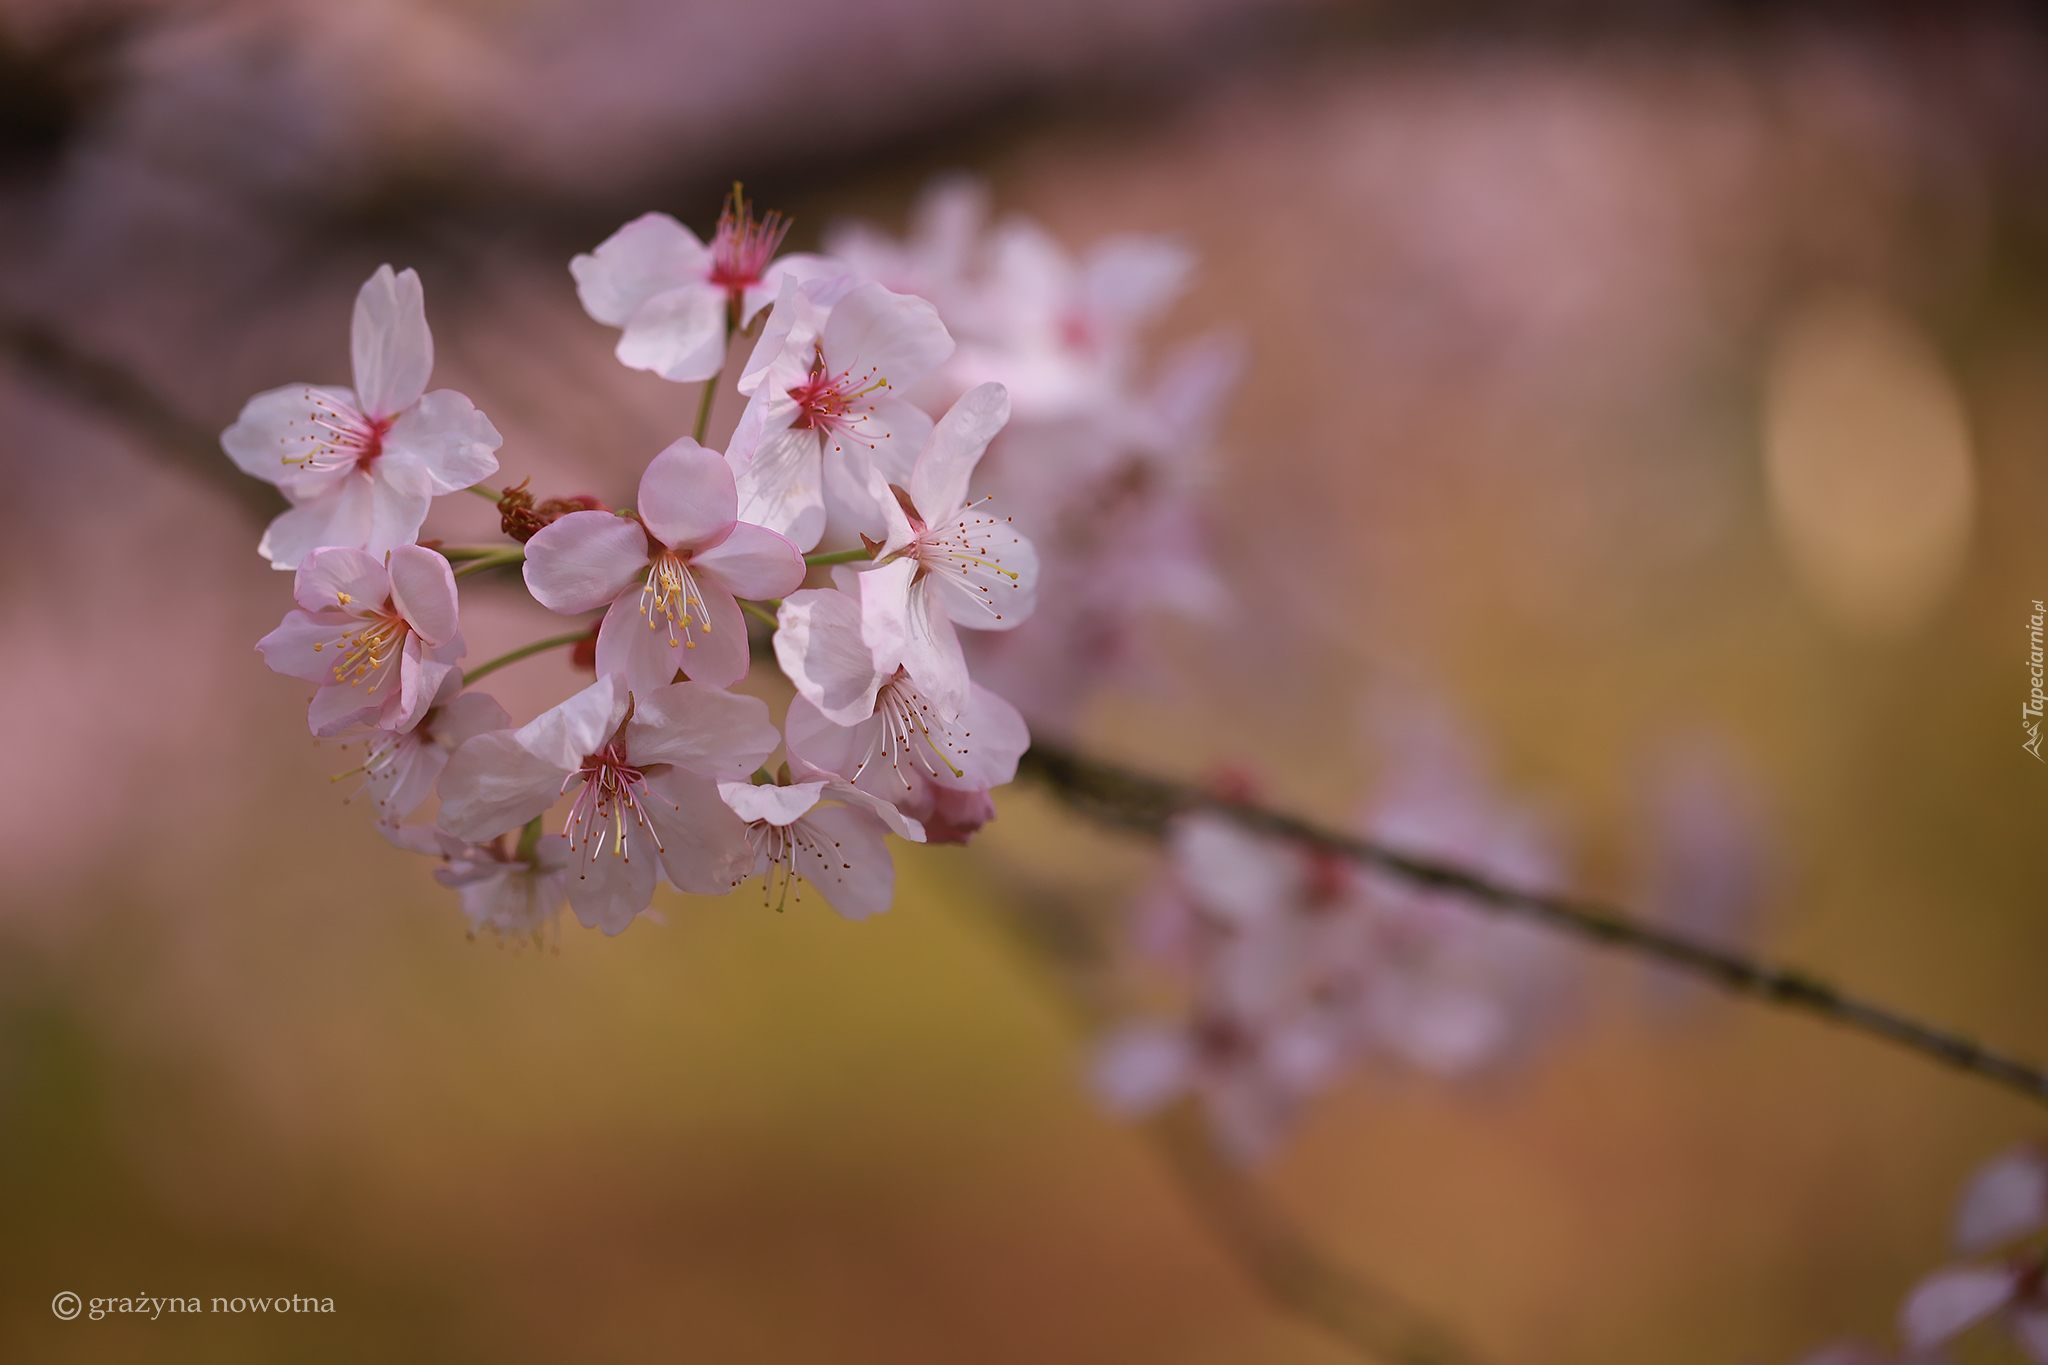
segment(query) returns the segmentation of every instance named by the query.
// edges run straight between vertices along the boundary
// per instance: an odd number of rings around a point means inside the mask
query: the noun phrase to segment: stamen
[[[353,467],[366,467],[382,453],[382,441],[395,418],[371,420],[354,410],[337,404],[323,394],[313,392],[313,408],[304,421],[293,420],[287,428],[308,427],[308,432],[286,435],[285,442],[311,437],[313,443],[299,454],[284,454],[281,462],[313,473]]]
[[[712,624],[708,606],[685,560],[673,552],[665,552],[652,562],[639,599],[639,609],[651,630],[667,626],[671,647],[696,648],[693,631],[711,632]]]

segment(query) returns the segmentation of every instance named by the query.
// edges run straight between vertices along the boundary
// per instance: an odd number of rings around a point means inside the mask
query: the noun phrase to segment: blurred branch
[[[1965,1038],[1847,994],[1800,971],[1773,966],[1654,927],[1605,906],[1503,886],[1457,866],[1413,856],[1357,836],[1332,831],[1252,803],[1219,797],[1192,785],[1134,772],[1052,744],[1033,742],[1018,770],[1037,776],[1071,807],[1100,821],[1160,836],[1174,816],[1196,810],[1214,811],[1244,827],[1345,857],[1427,890],[1450,894],[1489,912],[1516,917],[1656,962],[1715,984],[1732,993],[1819,1016],[2019,1092],[2037,1103],[2048,1104],[2048,1073]]]
[[[54,390],[128,428],[132,434],[173,459],[176,464],[234,498],[250,514],[266,522],[287,506],[275,489],[238,471],[222,451],[217,434],[191,420],[130,370],[86,350],[44,321],[11,313],[0,313],[0,353]]]
[[[1193,1101],[1181,1101],[1147,1123],[1187,1197],[1241,1267],[1280,1305],[1319,1325],[1364,1354],[1405,1365],[1468,1365],[1477,1358],[1420,1314],[1377,1287],[1356,1278],[1310,1241],[1256,1181],[1220,1156],[1209,1128]]]
[[[1223,1158],[1196,1103],[1184,1100],[1149,1120],[1145,1126],[1186,1200],[1235,1262],[1276,1305],[1320,1327],[1366,1357],[1404,1365],[1474,1365],[1477,1357],[1419,1310],[1348,1269],[1315,1243],[1253,1176]],[[1083,1030],[1098,1030],[1113,1014],[1101,977],[1110,954],[1102,919],[1025,873],[1004,874],[995,902],[1007,906],[1002,926],[1047,977],[1055,995]]]

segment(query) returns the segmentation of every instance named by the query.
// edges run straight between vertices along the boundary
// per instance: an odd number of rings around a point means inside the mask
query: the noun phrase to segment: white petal
[[[778,663],[798,692],[836,725],[854,725],[872,713],[876,690],[886,678],[873,667],[873,656],[861,634],[861,603],[843,592],[827,589],[805,589],[786,596],[778,612],[774,646]]]
[[[580,768],[584,757],[596,752],[617,732],[628,705],[628,693],[613,675],[606,675],[512,734],[515,740],[528,751],[565,773]]]
[[[364,412],[375,420],[393,416],[418,401],[424,392],[433,364],[433,343],[424,315],[423,292],[417,273],[410,269],[395,274],[387,263],[363,285],[357,297],[350,335],[356,392]]]
[[[783,786],[742,782],[719,782],[718,789],[722,801],[742,819],[750,823],[763,822],[778,826],[787,826],[815,807],[828,784],[821,780]]]
[[[936,424],[913,469],[908,490],[921,516],[933,524],[953,519],[965,502],[970,479],[991,440],[1007,422],[1011,411],[1008,392],[1001,384],[990,382],[975,387],[956,401]]]
[[[622,226],[592,253],[575,256],[569,266],[580,300],[592,319],[614,327],[624,327],[634,312],[654,296],[690,283],[702,283],[710,276],[710,251],[689,229],[667,214],[648,213]]]
[[[429,392],[397,418],[383,440],[386,452],[403,451],[415,457],[429,480],[431,494],[444,494],[465,489],[493,476],[500,466],[494,452],[502,445],[502,436],[484,414],[464,395],[450,388]]]

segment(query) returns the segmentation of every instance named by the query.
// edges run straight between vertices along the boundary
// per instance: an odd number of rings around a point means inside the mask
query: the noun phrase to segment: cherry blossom
[[[831,772],[888,801],[924,824],[932,842],[963,842],[994,814],[987,790],[1011,781],[1030,736],[1021,716],[1003,699],[971,681],[965,710],[951,716],[928,699],[903,667],[879,672],[861,632],[861,600],[844,591],[808,589],[786,597],[779,611],[775,646],[779,662],[801,695],[791,703],[785,729],[790,754],[817,770]],[[840,581],[858,585],[858,576],[840,572]]]
[[[864,631],[877,671],[889,674],[898,663],[945,715],[959,715],[968,703],[968,671],[954,627],[1001,631],[1019,626],[1033,611],[1039,564],[1033,544],[1007,518],[967,495],[970,478],[989,442],[1009,418],[1008,399],[1001,385],[985,384],[962,396],[937,424],[909,474],[908,489],[886,489],[887,538],[879,548],[874,567],[859,576]],[[870,478],[871,497],[884,501],[878,472]]]
[[[495,474],[501,437],[486,417],[454,389],[425,391],[434,356],[419,278],[411,269],[396,273],[385,264],[362,286],[356,301],[351,331],[354,389],[291,384],[253,397],[221,439],[226,452],[244,472],[272,483],[295,505],[272,521],[258,549],[277,569],[294,569],[318,546],[352,547],[378,556],[415,540],[433,497],[468,487]]]
[[[879,514],[867,501],[868,472],[879,468],[886,482],[900,482],[933,428],[929,416],[898,394],[947,358],[954,344],[931,303],[847,275],[835,279],[785,280],[773,314],[737,385],[749,398],[726,455],[738,479],[741,517],[784,534],[803,552],[815,548],[826,532],[828,505],[839,533],[850,548],[857,533],[880,532]]]
[[[562,795],[573,798],[563,831],[575,860],[567,894],[580,922],[616,935],[649,905],[659,873],[685,892],[722,894],[754,864],[746,826],[720,798],[716,783],[752,772],[780,742],[761,701],[690,681],[630,694],[622,677],[608,674],[519,730],[494,730],[468,739],[452,756],[439,782],[441,828],[471,842],[495,838],[546,812]]]
[[[388,565],[360,549],[332,547],[315,550],[299,568],[293,590],[299,606],[256,645],[271,669],[321,685],[309,709],[309,725],[316,736],[331,737],[358,725],[400,736],[414,727],[435,700],[465,649],[458,628],[458,600],[450,566],[439,554],[415,545],[402,545],[388,552]]]
[[[452,670],[445,676],[429,709],[410,730],[396,731],[377,728],[342,733],[342,738],[360,738],[366,746],[365,762],[356,770],[364,774],[364,787],[377,807],[377,819],[388,823],[403,820],[426,801],[453,751],[474,735],[511,726],[510,717],[490,695],[462,690],[462,674]]]
[[[571,856],[567,839],[559,835],[539,835],[529,852],[522,849],[506,852],[504,836],[485,844],[464,842],[435,827],[379,825],[380,831],[395,845],[445,860],[434,872],[436,880],[458,893],[462,910],[470,923],[470,937],[486,932],[505,939],[527,939],[539,946],[547,932],[558,928],[560,910],[567,902]]]
[[[691,680],[724,688],[746,676],[750,662],[745,623],[735,598],[773,599],[800,586],[806,571],[801,554],[777,532],[735,519],[737,496],[732,474],[719,454],[683,437],[653,458],[640,480],[637,509],[632,517],[599,511],[571,512],[543,528],[528,541],[524,575],[533,597],[555,611],[574,614],[608,606],[597,640],[596,661],[600,674],[619,673],[631,691],[644,692],[673,682],[679,669]]]
[[[723,368],[729,327],[744,327],[777,296],[784,281],[842,274],[845,268],[823,257],[800,253],[775,258],[789,224],[776,212],[757,220],[736,186],[723,209],[709,246],[669,214],[649,213],[624,225],[592,253],[575,256],[570,266],[581,302],[593,320],[624,330],[615,352],[622,363],[679,383],[711,380]]]
[[[743,820],[754,855],[749,869],[732,878],[733,887],[755,874],[763,878],[764,896],[779,909],[793,894],[801,901],[801,884],[808,880],[843,918],[857,921],[887,911],[893,898],[894,868],[883,837],[890,831],[918,843],[926,839],[922,827],[888,803],[830,775],[805,773],[804,780],[780,785],[722,781],[717,790],[724,803]],[[779,899],[774,886],[778,871],[783,882]]]

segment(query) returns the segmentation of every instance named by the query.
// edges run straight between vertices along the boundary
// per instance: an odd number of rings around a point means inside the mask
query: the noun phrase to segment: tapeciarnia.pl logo
[[[2027,661],[2031,675],[2030,698],[2023,707],[2022,723],[2028,737],[2022,747],[2039,761],[2044,761],[2041,752],[2041,727],[2044,705],[2048,700],[2043,691],[2044,667],[2043,640],[2044,615],[2048,615],[2042,600],[2033,600],[2029,631],[2030,649]]]

